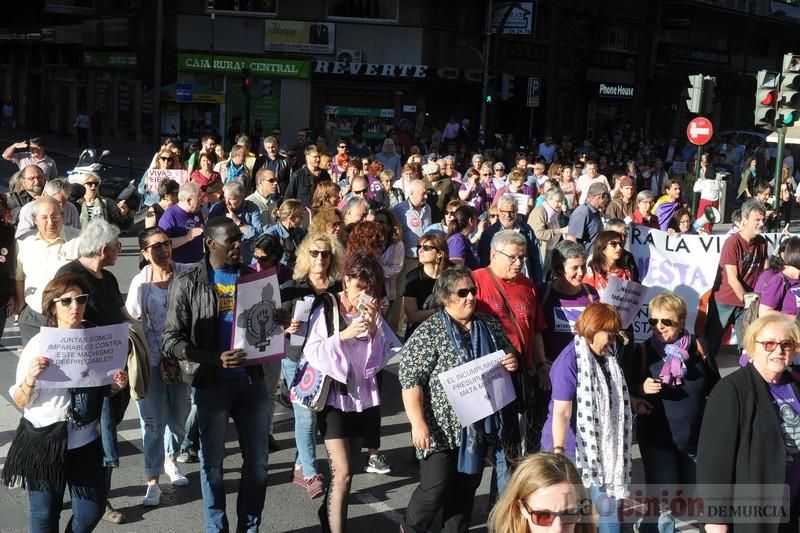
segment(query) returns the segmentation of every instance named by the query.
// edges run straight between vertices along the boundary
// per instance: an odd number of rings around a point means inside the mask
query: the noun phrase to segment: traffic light
[[[757,73],[755,116],[754,122],[756,126],[770,129],[774,128],[777,114],[777,109],[780,92],[780,73],[772,72],[766,70],[762,70]]]
[[[487,104],[491,104],[493,100],[493,97],[491,93],[487,93],[486,96],[486,102]]]
[[[800,117],[800,56],[788,53],[784,55],[777,114],[779,124],[784,126],[791,127]]]
[[[512,99],[514,96],[514,81],[515,77],[511,74],[503,73],[501,80],[501,99],[505,101]]]
[[[250,97],[250,89],[252,81],[251,76],[250,69],[245,67],[246,68],[242,68],[242,83],[241,88],[242,92],[246,97]]]
[[[691,113],[700,113],[702,104],[703,86],[704,81],[702,73],[689,76],[690,86],[688,90],[688,97],[686,101],[688,109]]]
[[[712,113],[714,101],[716,85],[716,77],[706,76],[703,80],[703,84],[701,112],[704,113]]]

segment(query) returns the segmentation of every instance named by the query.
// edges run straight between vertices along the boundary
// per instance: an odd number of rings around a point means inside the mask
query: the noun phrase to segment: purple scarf
[[[666,231],[669,226],[669,223],[678,207],[680,206],[678,202],[665,201],[658,205],[656,209],[655,214],[658,220],[661,231]]]
[[[681,335],[675,342],[669,344],[661,343],[652,335],[648,341],[653,348],[663,361],[663,365],[658,376],[665,385],[672,387],[680,386],[687,371],[686,362],[689,358],[688,348],[691,340],[689,333],[684,330]]]

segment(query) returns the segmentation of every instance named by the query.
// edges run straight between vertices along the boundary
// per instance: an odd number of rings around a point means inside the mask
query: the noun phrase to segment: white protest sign
[[[730,235],[681,235],[669,236],[666,232],[638,225],[632,228],[629,239],[628,248],[636,260],[642,284],[649,288],[633,325],[636,342],[645,341],[650,335],[650,327],[647,321],[647,304],[655,295],[666,290],[673,291],[686,301],[688,312],[686,322],[686,330],[693,332],[702,296],[713,287],[719,266],[719,261],[723,244]],[[769,255],[774,254],[782,240],[791,237],[783,234],[771,233],[762,235],[767,239]]]
[[[501,364],[502,360],[505,356],[505,352],[497,351],[456,367],[448,371],[440,373],[438,377],[442,385],[447,398],[454,410],[462,426],[467,426],[496,412],[516,398],[510,374]]]
[[[271,268],[260,272],[240,276],[236,283],[236,289],[234,329],[232,337],[232,349],[243,349],[246,353],[246,365],[259,364],[282,358],[285,352],[284,328],[274,321],[275,310],[281,306],[279,286],[275,269]]]
[[[601,302],[610,304],[618,310],[622,321],[623,328],[628,328],[636,317],[648,292],[648,288],[636,282],[622,279],[616,276],[610,276],[608,280],[608,284],[601,297]]]
[[[147,171],[145,186],[148,192],[154,194],[158,194],[158,190],[160,183],[166,179],[171,179],[180,184],[186,183],[189,178],[188,171],[180,169],[156,169],[152,168]]]
[[[526,215],[528,213],[529,203],[530,196],[526,194],[522,193],[512,193],[516,203],[517,208],[517,212],[522,215]]]
[[[310,318],[310,313],[313,302],[313,297],[311,296],[302,299],[295,300],[294,308],[293,319],[301,322],[297,333],[291,335],[290,340],[290,346],[302,346],[307,335],[308,326],[308,322]]]
[[[37,383],[44,388],[68,388],[91,387],[112,384],[114,373],[126,367],[128,352],[128,325],[123,323],[114,325],[82,329],[66,329],[47,327],[42,327],[38,337],[39,346],[43,355],[50,360],[50,364],[37,379]]]

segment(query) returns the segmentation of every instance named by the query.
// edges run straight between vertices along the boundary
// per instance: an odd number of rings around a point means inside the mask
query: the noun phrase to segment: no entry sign
[[[697,117],[688,124],[686,132],[688,140],[693,144],[697,146],[701,146],[707,144],[713,135],[713,125],[707,118],[701,117]]]

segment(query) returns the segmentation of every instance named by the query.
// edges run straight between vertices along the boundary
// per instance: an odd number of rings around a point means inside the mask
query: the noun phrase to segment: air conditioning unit
[[[361,63],[363,59],[363,51],[358,49],[341,49],[337,51],[337,56],[336,61],[340,62],[349,63]]]

